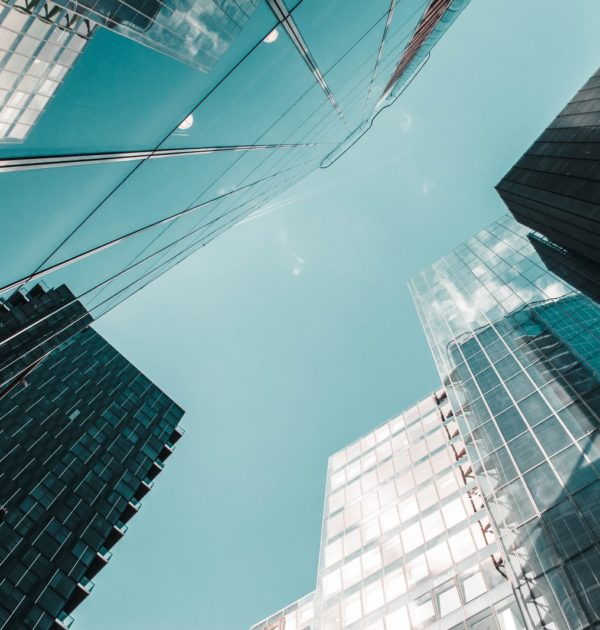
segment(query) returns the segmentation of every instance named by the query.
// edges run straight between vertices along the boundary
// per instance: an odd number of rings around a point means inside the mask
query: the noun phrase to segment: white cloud
[[[299,276],[303,269],[303,267],[305,263],[305,259],[299,256],[294,254],[295,263],[293,267],[292,274],[294,276]]]
[[[401,130],[405,133],[409,131],[412,127],[413,121],[412,117],[409,113],[404,111],[400,115],[400,126]]]
[[[424,195],[428,195],[434,187],[435,186],[435,182],[431,180],[424,180],[422,184],[422,194]]]

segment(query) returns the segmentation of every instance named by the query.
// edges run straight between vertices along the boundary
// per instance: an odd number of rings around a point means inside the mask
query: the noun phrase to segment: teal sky
[[[76,611],[76,628],[83,630],[181,629],[186,630],[241,630],[315,588],[327,456],[440,385],[406,287],[408,277],[444,254],[505,211],[493,187],[600,63],[600,3],[594,0],[474,0],[435,49],[425,69],[398,102],[379,117],[370,133],[331,168],[310,176],[269,206],[274,211],[233,229],[104,317],[95,327],[186,410],[186,434],[110,562],[97,579],[93,595]]]

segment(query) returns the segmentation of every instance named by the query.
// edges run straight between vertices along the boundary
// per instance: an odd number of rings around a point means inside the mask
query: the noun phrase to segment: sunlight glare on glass
[[[268,44],[274,43],[278,38],[279,36],[279,32],[277,28],[275,28],[265,37],[263,41]]]
[[[194,120],[193,114],[189,114],[180,124],[177,128],[181,130],[186,130],[192,127]]]

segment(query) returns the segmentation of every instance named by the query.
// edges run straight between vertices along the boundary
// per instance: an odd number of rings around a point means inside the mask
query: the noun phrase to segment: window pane
[[[460,598],[456,586],[452,585],[451,587],[438,593],[437,596],[438,608],[440,612],[440,616],[442,617],[457,609],[461,606]]]

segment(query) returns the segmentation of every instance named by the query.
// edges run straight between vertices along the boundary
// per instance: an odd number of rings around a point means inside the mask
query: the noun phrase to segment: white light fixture
[[[192,127],[194,120],[193,114],[189,114],[181,123],[178,127],[179,130],[186,130]]]
[[[275,28],[265,37],[263,41],[268,44],[274,43],[278,38],[279,36],[279,32],[277,28]]]

